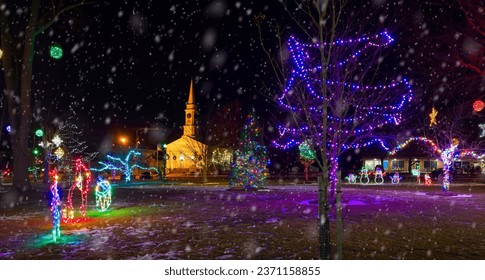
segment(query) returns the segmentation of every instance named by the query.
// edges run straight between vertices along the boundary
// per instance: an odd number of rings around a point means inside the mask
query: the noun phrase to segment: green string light
[[[300,157],[304,159],[305,160],[310,161],[315,160],[316,156],[315,151],[312,150],[308,142],[306,141],[299,145],[299,151]]]

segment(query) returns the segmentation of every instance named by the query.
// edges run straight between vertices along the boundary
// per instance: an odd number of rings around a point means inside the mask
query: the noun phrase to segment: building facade
[[[193,86],[193,82],[191,80],[188,100],[185,111],[185,124],[183,127],[183,135],[178,139],[166,145],[166,167],[167,173],[177,170],[184,172],[194,172],[200,167],[201,163],[204,159],[203,157],[207,150],[207,146],[201,142],[195,139],[196,133],[196,107]]]
[[[205,167],[209,168],[216,165],[221,166],[229,165],[232,159],[232,150],[221,148],[212,148],[196,139],[196,108],[193,85],[191,80],[188,101],[185,110],[185,124],[183,127],[183,135],[178,139],[166,145],[166,172],[192,173],[201,171]]]

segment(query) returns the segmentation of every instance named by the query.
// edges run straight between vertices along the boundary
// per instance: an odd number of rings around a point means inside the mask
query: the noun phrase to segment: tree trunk
[[[205,166],[202,168],[203,178],[203,183],[207,183],[208,181],[207,175],[208,169],[208,168],[209,167]]]
[[[329,217],[328,190],[328,175],[324,173],[324,175],[318,177],[318,188],[319,186],[318,195],[318,206],[319,204],[318,213],[318,221],[319,243],[320,247],[319,254],[319,259],[331,259],[330,233]]]
[[[44,149],[44,166],[43,179],[43,183],[49,183],[49,173],[50,165],[48,159],[49,154],[48,153],[48,149]]]
[[[342,191],[341,188],[341,184],[340,180],[338,180],[337,185],[337,198],[336,196],[337,204],[337,210],[336,208],[337,214],[337,259],[341,260],[343,258],[342,253],[343,255],[343,251],[342,247],[343,245],[343,241],[342,216],[342,212],[341,195]],[[338,171],[337,174],[338,178],[341,178],[341,171]]]
[[[308,163],[304,163],[305,171],[304,170],[305,174],[305,183],[308,183],[309,181],[309,175],[308,173],[309,165]]]
[[[12,147],[14,160],[13,163],[13,185],[22,192],[32,189],[28,176],[29,156],[29,151],[28,142],[31,130],[32,114],[31,104],[32,102],[32,66],[34,51],[35,39],[36,37],[35,30],[37,23],[40,4],[40,0],[33,0],[32,5],[23,43],[23,50],[19,72],[20,80],[20,104],[17,106],[17,101],[14,96],[17,83],[13,58],[15,45],[14,47],[11,42],[6,42],[6,38],[10,38],[9,30],[2,30],[2,46],[7,47],[4,55],[9,56],[4,71],[7,88],[10,95],[8,99],[9,103],[9,113],[14,133],[12,133]],[[2,18],[2,28],[6,28],[9,25]]]
[[[330,158],[330,164],[329,175],[328,175],[330,179],[330,196],[333,197],[334,197],[337,185],[337,183],[340,178],[337,178],[338,162],[336,158],[335,157],[331,157],[333,158]]]
[[[24,131],[20,131],[16,134],[12,135],[12,139],[13,145],[12,144],[13,156],[13,184],[20,192],[24,192],[32,189],[29,179],[28,173],[29,161],[29,156],[28,149],[29,151],[28,142],[28,133],[26,133],[24,128]]]

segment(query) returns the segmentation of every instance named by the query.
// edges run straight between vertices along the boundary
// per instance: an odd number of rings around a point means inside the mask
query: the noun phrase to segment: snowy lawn
[[[318,259],[317,212],[317,189],[316,185],[270,186],[268,191],[249,192],[228,190],[224,187],[206,186],[143,186],[115,188],[112,207],[106,213],[98,213],[94,208],[94,193],[90,195],[88,218],[73,224],[62,224],[62,239],[54,243],[50,235],[51,221],[44,190],[33,193],[26,203],[15,209],[0,209],[0,259]],[[375,186],[345,185],[343,191],[344,259],[485,259],[485,186],[465,186],[453,187],[450,193],[442,193],[439,186]],[[331,207],[331,240],[336,241],[335,207]]]

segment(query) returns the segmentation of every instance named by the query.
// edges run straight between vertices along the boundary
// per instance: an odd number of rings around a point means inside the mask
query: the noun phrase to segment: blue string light
[[[50,188],[51,195],[50,208],[52,219],[53,225],[52,234],[54,241],[55,243],[59,237],[60,239],[61,233],[60,223],[61,219],[61,209],[60,211],[61,205],[60,196],[58,190],[58,174],[57,169],[53,169],[50,173],[53,178],[53,182]]]
[[[139,156],[142,154],[131,149],[126,156],[124,160],[120,158],[111,156],[112,155],[107,155],[108,161],[98,163],[103,166],[100,168],[91,168],[92,171],[102,172],[108,170],[116,170],[122,172],[125,176],[125,181],[130,182],[132,178],[131,177],[132,172],[136,168],[143,170],[152,170],[159,173],[155,167],[144,167],[140,165],[136,164],[131,164],[131,161],[134,156]]]

